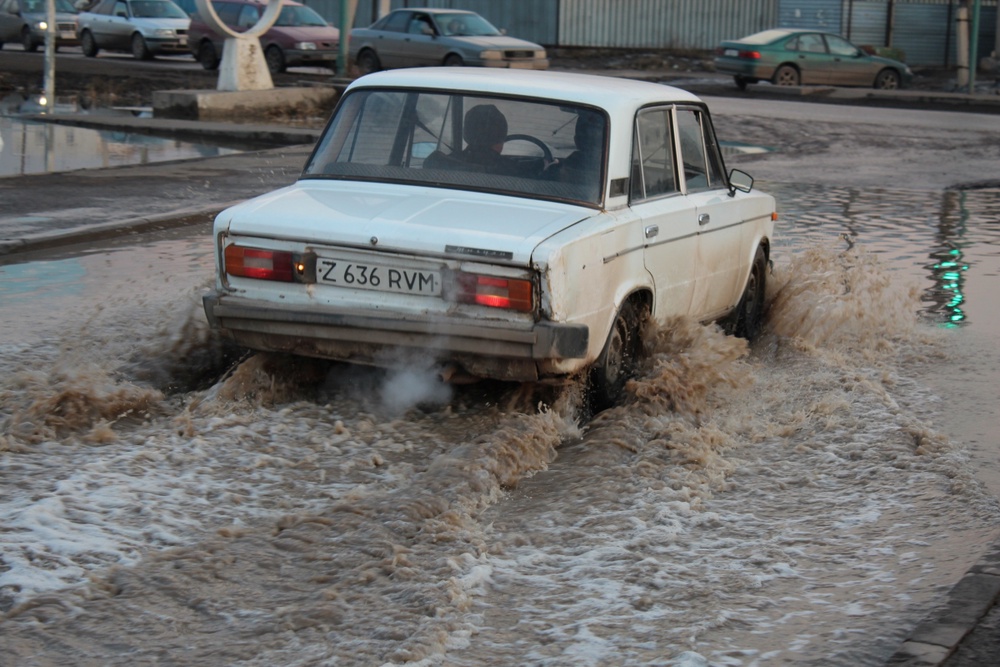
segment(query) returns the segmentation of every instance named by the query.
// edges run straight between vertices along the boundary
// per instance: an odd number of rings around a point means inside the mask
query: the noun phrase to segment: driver
[[[493,104],[481,104],[470,109],[465,116],[463,133],[467,146],[461,155],[463,161],[488,173],[507,175],[518,175],[518,168],[516,162],[500,155],[507,137],[508,123],[503,113]]]

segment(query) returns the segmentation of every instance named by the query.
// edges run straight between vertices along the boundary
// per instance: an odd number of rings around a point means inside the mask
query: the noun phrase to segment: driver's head
[[[491,148],[503,144],[507,136],[508,124],[504,115],[492,104],[476,105],[466,113],[465,118],[463,135],[470,148]]]

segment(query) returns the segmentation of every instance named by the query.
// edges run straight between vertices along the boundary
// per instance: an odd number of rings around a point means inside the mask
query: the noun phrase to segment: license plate
[[[441,271],[378,264],[333,258],[317,258],[317,283],[342,287],[427,296],[439,296],[442,289]]]
[[[180,37],[178,40],[180,46],[186,46],[187,44],[187,38],[185,37]]]
[[[724,54],[725,56],[730,57],[734,57],[738,56],[738,50],[736,49],[725,49]]]
[[[63,31],[59,33],[59,37],[63,39],[76,39],[76,34],[72,31]]]

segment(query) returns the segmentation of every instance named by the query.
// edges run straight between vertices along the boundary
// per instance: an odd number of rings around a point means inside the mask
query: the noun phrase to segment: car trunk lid
[[[592,209],[563,203],[522,199],[500,195],[425,187],[304,179],[293,185],[236,206],[226,211],[230,233],[246,236],[273,237],[313,244],[375,249],[387,252],[429,256],[452,255],[528,267],[533,249],[543,240],[593,214]]]

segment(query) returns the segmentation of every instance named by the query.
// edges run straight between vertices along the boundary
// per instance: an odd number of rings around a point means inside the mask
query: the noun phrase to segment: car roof
[[[391,13],[404,12],[416,12],[432,14],[475,14],[474,11],[461,9],[438,8],[418,7],[395,8]]]
[[[763,45],[768,44],[793,35],[804,34],[818,34],[838,36],[838,34],[827,30],[815,29],[792,29],[780,28],[778,29],[771,29],[752,34],[734,41],[742,43]]]
[[[615,77],[565,72],[522,70],[496,70],[481,68],[431,67],[382,71],[359,78],[349,86],[348,90],[371,87],[422,88],[440,90],[523,96],[581,104],[606,109],[612,116],[619,112],[629,113],[642,106],[664,102],[701,103],[700,99],[687,91],[661,84]]]

